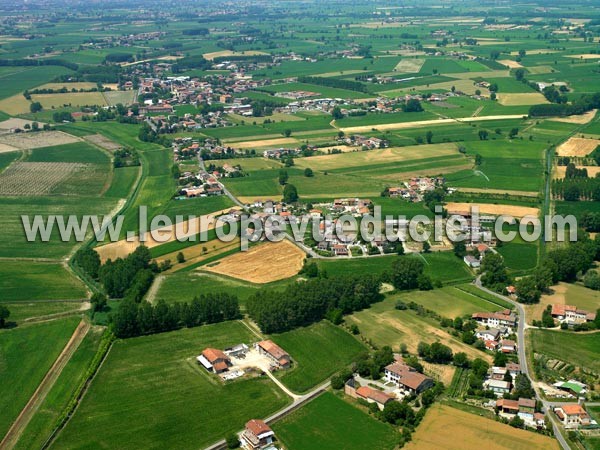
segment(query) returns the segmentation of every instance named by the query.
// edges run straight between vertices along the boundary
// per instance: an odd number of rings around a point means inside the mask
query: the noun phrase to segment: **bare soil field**
[[[361,147],[355,147],[347,145],[335,145],[337,146],[322,147],[318,150],[325,152],[327,152],[334,149],[339,150],[343,153],[353,152],[357,151],[361,151]]]
[[[477,203],[468,203],[450,202],[446,204],[446,208],[450,214],[459,211],[470,211],[472,207],[476,206],[479,207],[479,213],[499,216],[500,215],[508,215],[520,218],[527,215],[535,216],[539,216],[539,208],[510,205]]]
[[[265,243],[252,247],[249,251],[236,253],[208,266],[202,267],[202,270],[228,276],[250,282],[263,284],[291,277],[297,274],[303,266],[306,254],[292,243],[286,240],[275,243]]]
[[[126,106],[131,104],[135,102],[136,96],[136,91],[132,90],[123,91],[119,90],[115,90],[109,91],[102,92],[102,94],[106,103],[111,106],[114,106],[120,103]]]
[[[423,420],[412,437],[412,441],[404,447],[408,450],[436,450],[442,448],[449,450],[479,450],[483,448],[490,450],[558,450],[559,446],[557,441],[550,437],[536,433],[515,428],[505,424],[483,417],[440,404],[435,404],[428,411]],[[448,436],[455,436],[458,438],[448,440]]]
[[[17,151],[21,150],[17,148],[6,144],[1,144],[0,142],[0,153],[7,153]]]
[[[19,128],[24,129],[25,125],[31,125],[34,121],[24,119],[16,118],[11,118],[4,121],[0,122],[0,132],[4,132],[14,128]],[[39,122],[37,123],[42,126],[46,124]]]
[[[577,115],[564,117],[548,119],[548,120],[556,122],[568,123],[577,124],[586,124],[590,122],[595,117],[597,110],[596,109],[580,115]]]
[[[425,62],[425,59],[403,59],[395,66],[394,71],[404,73],[418,73]]]
[[[146,240],[142,243],[149,248],[153,248],[166,243],[176,241],[178,236],[181,239],[189,236],[193,236],[203,231],[208,231],[214,228],[219,222],[216,218],[221,215],[232,209],[240,209],[235,207],[218,211],[202,216],[198,217],[192,221],[189,220],[177,225],[162,227],[155,230],[156,240],[150,233],[146,233]],[[121,257],[125,257],[134,251],[141,244],[139,236],[135,236],[133,240],[129,241],[125,239],[99,246],[95,248],[100,257],[103,263],[108,259],[115,259]],[[179,228],[181,232],[176,232]]]
[[[560,145],[557,149],[557,156],[575,156],[579,157],[586,156],[592,152],[600,144],[600,140],[595,139],[591,139],[579,138],[571,137],[569,140]]]
[[[577,166],[578,169],[582,169],[584,168],[588,171],[588,176],[591,178],[595,177],[600,171],[600,166]],[[557,166],[553,173],[555,179],[561,179],[565,178],[566,172],[566,166]]]
[[[591,60],[594,59],[600,59],[600,54],[578,54],[576,55],[564,55],[562,56],[566,58],[577,59]]]
[[[96,134],[94,135],[89,135],[84,137],[85,140],[90,142],[102,148],[112,152],[123,147],[119,144],[100,134]]]
[[[551,287],[552,293],[542,295],[539,303],[530,305],[524,305],[529,325],[535,320],[540,320],[543,312],[548,305],[558,304],[563,305],[573,305],[581,309],[595,312],[600,306],[600,292],[591,290],[577,284],[560,283]]]
[[[244,141],[235,143],[235,147],[239,149],[261,148],[271,148],[275,149],[285,145],[294,145],[299,144],[297,140],[293,138],[279,138],[277,139],[265,139],[248,141]]]
[[[42,131],[44,132],[21,133],[15,134],[13,133],[0,135],[0,144],[8,145],[16,148],[25,150],[69,144],[79,142],[81,141],[81,139],[66,133],[59,131]]]
[[[544,96],[540,93],[536,92],[530,93],[498,93],[498,101],[501,105],[508,106],[516,106],[544,104],[549,103]]]
[[[535,55],[548,54],[557,53],[558,51],[559,50],[539,49],[535,49],[531,50],[526,50],[527,55]],[[510,54],[512,56],[518,56],[520,52],[516,51],[512,51]]]
[[[532,74],[544,74],[551,73],[557,69],[554,69],[550,66],[545,65],[541,65],[539,66],[533,66],[527,67],[527,70]]]
[[[79,90],[80,89],[88,90],[90,89],[97,88],[97,84],[92,82],[76,82],[62,83],[47,83],[34,89],[50,89],[59,90],[65,88],[70,91],[73,89]]]
[[[78,163],[46,162],[15,162],[0,174],[0,196],[33,196],[50,194],[54,188],[66,180],[74,173],[86,169],[87,165]]]
[[[506,60],[498,60],[498,63],[502,64],[510,68],[511,69],[521,68],[523,67],[519,62],[512,60],[504,59]]]

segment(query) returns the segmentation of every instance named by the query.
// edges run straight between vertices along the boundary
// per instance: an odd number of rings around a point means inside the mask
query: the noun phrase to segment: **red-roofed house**
[[[551,316],[555,318],[562,322],[573,323],[584,323],[588,321],[594,321],[596,316],[595,312],[589,312],[585,310],[577,309],[577,307],[573,305],[552,304]]]
[[[246,423],[245,429],[241,435],[243,447],[254,450],[264,448],[269,446],[273,443],[275,435],[271,428],[263,421],[259,419],[252,419]]]
[[[577,404],[567,404],[554,408],[554,411],[563,424],[566,429],[576,429],[582,426],[586,426],[591,424],[591,420],[589,415],[581,405]]]
[[[271,340],[266,340],[257,343],[256,348],[259,352],[261,354],[265,355],[275,363],[278,368],[286,369],[290,367],[291,363],[291,359],[289,354]]]
[[[418,372],[413,368],[404,363],[400,358],[399,360],[385,367],[384,371],[386,380],[395,383],[400,387],[417,394],[433,386],[434,383],[432,379]]]

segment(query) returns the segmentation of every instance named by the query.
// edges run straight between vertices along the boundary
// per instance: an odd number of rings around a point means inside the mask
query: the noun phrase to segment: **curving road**
[[[570,446],[560,432],[559,426],[555,417],[551,410],[554,404],[544,399],[536,383],[532,382],[532,378],[529,371],[526,349],[525,331],[526,325],[526,314],[522,304],[510,298],[490,290],[484,287],[481,282],[481,274],[473,282],[476,287],[487,293],[512,304],[515,308],[518,314],[517,336],[518,346],[518,355],[521,371],[524,374],[528,377],[535,392],[536,399],[542,402],[544,411],[550,419],[553,429],[554,434],[559,443],[564,450],[570,450]]]

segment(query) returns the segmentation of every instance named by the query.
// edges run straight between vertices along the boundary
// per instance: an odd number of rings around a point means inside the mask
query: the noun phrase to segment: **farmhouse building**
[[[378,408],[382,411],[387,403],[394,401],[395,397],[384,392],[372,388],[368,386],[360,386],[354,378],[350,378],[345,384],[344,389],[345,394],[355,398],[362,399],[368,402],[377,404]]]
[[[569,324],[577,324],[594,321],[596,316],[596,313],[580,309],[575,306],[571,305],[553,304],[551,312],[552,317],[562,322],[565,322]]]
[[[270,427],[263,421],[259,419],[253,419],[247,422],[244,430],[241,434],[242,444],[245,448],[253,450],[262,449],[272,445],[275,437],[274,433]]]
[[[222,351],[217,349],[211,348],[206,348],[201,355],[197,357],[197,361],[209,371],[218,374],[227,371],[232,364],[230,358]]]
[[[474,268],[479,268],[480,266],[480,260],[474,256],[470,255],[466,255],[463,259],[464,261],[469,267]]]
[[[566,404],[561,406],[554,408],[554,412],[561,421],[566,429],[576,429],[582,426],[587,426],[591,424],[591,420],[589,415],[581,405],[577,404]]]
[[[484,387],[488,390],[494,392],[497,396],[501,396],[501,395],[510,393],[511,387],[511,383],[506,381],[494,379],[489,379],[484,382]]]
[[[395,362],[385,367],[384,371],[386,380],[395,383],[400,387],[412,393],[418,394],[433,386],[434,383],[432,379],[418,372],[413,368],[404,363],[402,359],[398,358]]]
[[[256,343],[256,348],[260,354],[267,356],[275,365],[278,368],[286,369],[290,367],[291,363],[291,359],[289,354],[271,340],[267,340]]]
[[[504,311],[489,313],[491,312],[484,312],[476,313],[472,314],[472,319],[476,321],[481,325],[492,327],[505,327],[514,328],[516,324],[516,316],[509,310],[502,310]]]

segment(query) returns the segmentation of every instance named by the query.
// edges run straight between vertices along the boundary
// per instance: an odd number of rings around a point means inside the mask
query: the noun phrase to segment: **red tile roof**
[[[283,357],[284,358],[289,359],[289,354],[271,340],[265,340],[258,343],[261,348],[272,356],[276,359],[281,361]]]
[[[519,402],[516,400],[504,399],[500,399],[495,403],[498,408],[514,410],[518,411],[519,407]]]
[[[567,415],[587,415],[587,413],[580,404],[567,404],[560,407]]]
[[[355,391],[359,396],[364,398],[369,399],[381,404],[385,404],[390,401],[391,401],[395,398],[381,391],[372,388],[367,386],[361,386]]]
[[[272,432],[271,428],[263,421],[259,419],[252,419],[246,423],[246,429],[256,436],[258,436],[264,433]]]
[[[205,348],[207,349],[203,350],[202,355],[212,364],[216,361],[220,359],[226,360],[230,359],[220,350],[212,348]]]

